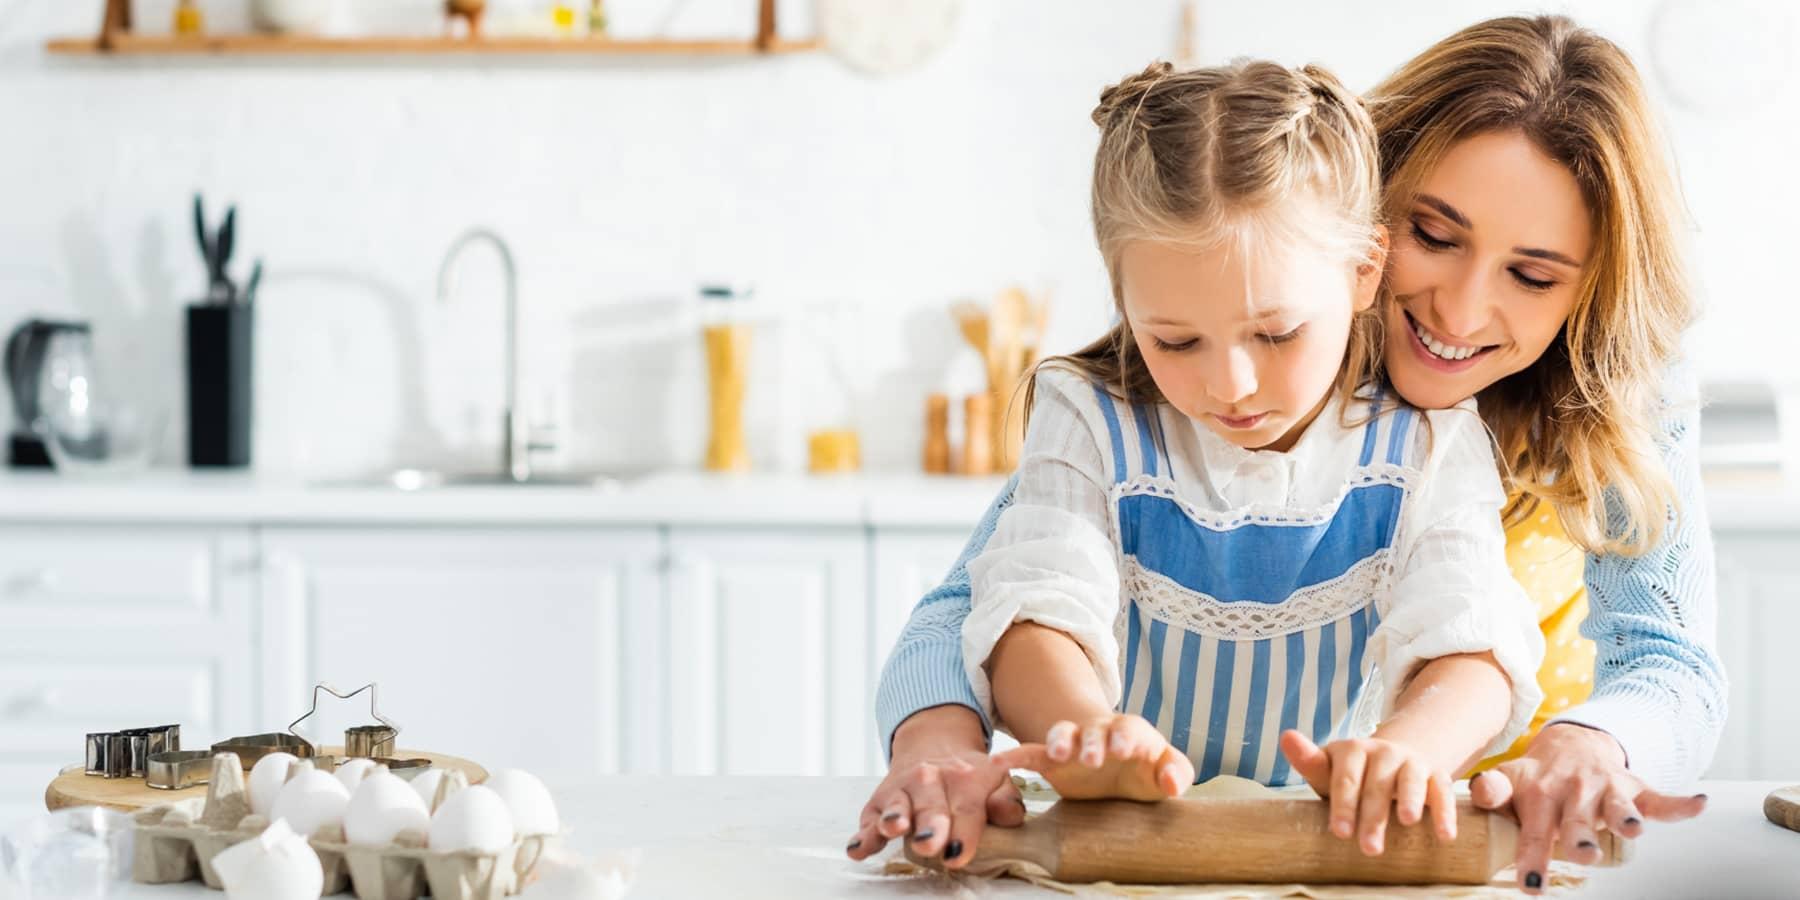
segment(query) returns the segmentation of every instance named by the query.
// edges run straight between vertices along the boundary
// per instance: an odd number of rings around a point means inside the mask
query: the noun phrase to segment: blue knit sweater
[[[1612,734],[1626,751],[1629,768],[1656,789],[1678,790],[1699,778],[1709,765],[1727,714],[1725,670],[1716,652],[1716,584],[1714,554],[1698,464],[1698,402],[1690,373],[1673,371],[1659,444],[1679,501],[1659,544],[1641,556],[1590,555],[1584,567],[1590,612],[1580,631],[1598,647],[1592,697],[1551,721],[1580,723]],[[946,704],[960,704],[982,714],[964,673],[960,632],[972,602],[967,563],[982,553],[1012,495],[1015,481],[1009,481],[986,513],[945,581],[919,601],[883,668],[875,709],[883,746],[890,749],[895,729],[914,712]],[[1616,533],[1623,528],[1622,515],[1609,503],[1609,527]]]

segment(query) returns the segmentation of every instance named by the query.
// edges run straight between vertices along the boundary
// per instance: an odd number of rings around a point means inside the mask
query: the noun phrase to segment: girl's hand
[[[1051,727],[1043,744],[1026,744],[993,757],[1007,766],[1032,769],[1043,775],[1062,797],[1073,799],[1119,798],[1148,802],[1179,796],[1195,780],[1192,762],[1141,716],[1110,714],[1082,724],[1062,720]]]
[[[1595,831],[1603,827],[1624,838],[1636,838],[1643,832],[1643,820],[1678,821],[1695,816],[1705,808],[1705,795],[1681,796],[1657,793],[1627,769],[1625,756],[1617,740],[1609,734],[1572,723],[1555,723],[1542,729],[1524,755],[1474,777],[1470,784],[1474,806],[1514,816],[1521,828],[1516,860],[1520,886],[1529,893],[1539,893],[1547,880],[1546,872],[1554,848],[1560,847],[1565,859],[1582,864],[1597,862],[1601,856]]]
[[[946,868],[959,868],[972,859],[985,826],[1015,827],[1023,823],[1026,810],[1007,766],[988,754],[980,720],[973,711],[961,706],[942,706],[916,713],[895,732],[890,770],[861,811],[859,829],[845,847],[850,859],[863,860],[882,850],[888,842],[910,835],[911,849],[927,858],[941,854]]]
[[[1418,823],[1429,809],[1439,840],[1448,842],[1456,838],[1456,806],[1449,773],[1434,770],[1420,751],[1394,741],[1371,738],[1334,741],[1322,748],[1297,730],[1284,731],[1279,744],[1293,769],[1330,803],[1329,829],[1337,838],[1349,839],[1355,834],[1363,854],[1371,856],[1382,854],[1391,811],[1404,826]]]

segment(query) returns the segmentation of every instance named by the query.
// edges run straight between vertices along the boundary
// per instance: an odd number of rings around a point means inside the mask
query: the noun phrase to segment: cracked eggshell
[[[304,838],[292,830],[286,821],[277,820],[256,837],[239,843],[219,853],[212,862],[229,900],[316,900],[323,890],[323,868],[317,855]]]
[[[484,786],[476,785],[457,792],[449,797],[433,816],[429,833],[429,848],[434,851],[448,853],[466,850],[487,853],[496,852],[511,845],[514,839],[513,821],[506,804],[496,792]]]

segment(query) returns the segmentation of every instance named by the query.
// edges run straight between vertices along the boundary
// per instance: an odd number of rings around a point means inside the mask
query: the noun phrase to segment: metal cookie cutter
[[[89,775],[99,775],[106,778],[141,777],[145,775],[149,757],[155,754],[180,749],[180,725],[166,725],[153,727],[129,729],[115,732],[90,733],[86,735],[85,758],[85,772]]]
[[[319,692],[323,691],[339,699],[347,700],[366,692],[370,695],[370,716],[381,724],[356,726],[345,731],[344,751],[346,757],[379,759],[392,758],[400,726],[379,714],[377,706],[377,684],[373,682],[347,694],[340,692],[328,684],[315,684],[311,709],[288,726],[288,732],[296,734],[295,728],[318,711]]]
[[[169,751],[149,756],[146,773],[146,784],[153,789],[176,790],[206,784],[210,781],[214,753],[211,749],[192,751]]]

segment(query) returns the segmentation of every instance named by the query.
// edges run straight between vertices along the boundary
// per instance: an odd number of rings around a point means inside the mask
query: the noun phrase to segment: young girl
[[[1181,73],[1162,63],[1106,91],[1094,116],[1102,131],[1092,190],[1093,219],[1121,321],[1081,352],[1044,363],[1025,397],[1030,422],[1015,494],[985,552],[970,564],[974,604],[962,634],[969,680],[990,717],[1027,743],[1008,762],[1042,771],[1064,796],[1157,799],[1223,773],[1281,786],[1301,777],[1331,799],[1333,832],[1349,838],[1358,812],[1398,807],[1400,822],[1417,822],[1428,808],[1441,836],[1454,836],[1450,777],[1522,732],[1542,698],[1534,676],[1544,651],[1534,612],[1505,566],[1499,511],[1504,501],[1489,438],[1471,403],[1422,414],[1376,385],[1350,383],[1374,348],[1372,305],[1384,262],[1374,130],[1359,101],[1327,72],[1251,62]],[[1430,351],[1453,361],[1471,349],[1439,344]],[[1362,842],[1365,852],[1381,852],[1379,829]]]

